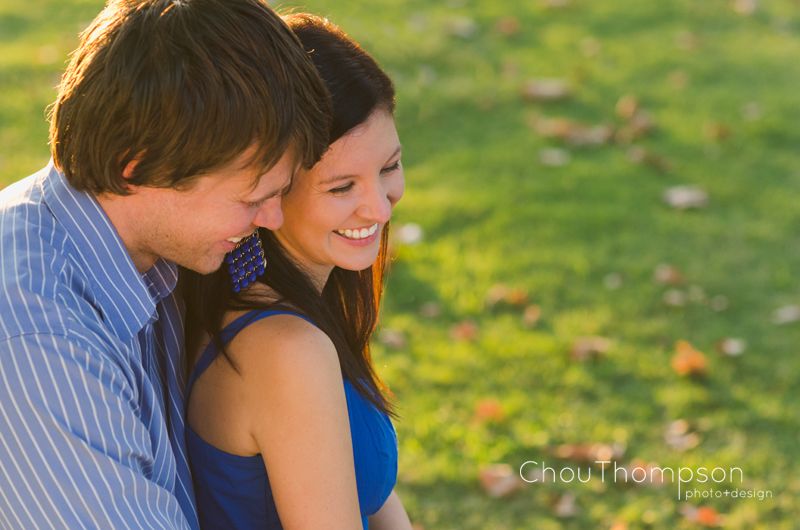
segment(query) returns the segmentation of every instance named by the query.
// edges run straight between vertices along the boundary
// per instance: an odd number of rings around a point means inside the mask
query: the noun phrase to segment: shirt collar
[[[117,231],[96,199],[92,194],[74,189],[66,180],[63,174],[56,169],[51,160],[44,177],[43,186],[44,200],[73,243],[72,257],[95,288],[92,293],[98,300],[98,308],[103,318],[121,339],[126,340],[137,334],[155,313],[156,304],[173,290],[177,281],[177,266],[160,258],[144,275],[138,272]]]

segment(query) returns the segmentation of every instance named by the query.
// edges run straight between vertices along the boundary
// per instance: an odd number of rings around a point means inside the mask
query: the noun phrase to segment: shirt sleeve
[[[38,528],[167,529],[188,529],[189,525],[169,484],[159,484],[153,480],[155,464],[166,459],[155,460],[149,429],[137,415],[137,389],[125,369],[87,342],[53,335],[33,334],[16,337],[0,342],[0,527],[18,529]]]

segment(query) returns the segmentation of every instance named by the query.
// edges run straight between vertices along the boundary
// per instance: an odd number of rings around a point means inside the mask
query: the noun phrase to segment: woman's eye
[[[390,173],[397,170],[401,167],[401,161],[399,160],[393,164],[389,166],[382,169],[381,172],[383,174]]]
[[[336,188],[331,189],[330,192],[336,194],[344,193],[348,191],[353,188],[353,183],[351,182],[346,185]]]
[[[247,202],[245,203],[248,208],[258,208],[264,204],[265,200],[264,199],[252,202]]]

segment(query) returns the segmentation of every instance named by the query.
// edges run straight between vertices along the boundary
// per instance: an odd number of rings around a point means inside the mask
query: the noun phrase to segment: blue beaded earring
[[[261,240],[257,230],[254,233],[240,241],[234,249],[225,256],[224,260],[231,278],[233,292],[237,293],[255,282],[256,278],[264,274],[266,265],[266,260]]]

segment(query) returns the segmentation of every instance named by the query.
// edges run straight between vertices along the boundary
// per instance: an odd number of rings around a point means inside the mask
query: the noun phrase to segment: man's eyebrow
[[[333,183],[338,181],[343,180],[354,177],[354,175],[348,174],[342,175],[336,175],[332,176],[320,181],[319,185],[325,185]],[[394,152],[387,158],[390,160],[399,154],[402,150],[402,146],[398,145]]]

